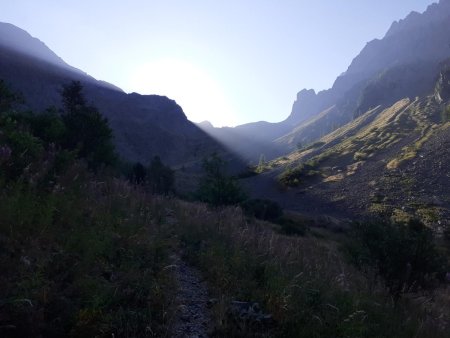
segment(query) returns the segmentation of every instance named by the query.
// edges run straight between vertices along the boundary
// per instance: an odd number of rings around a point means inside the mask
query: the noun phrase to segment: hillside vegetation
[[[131,183],[120,176],[107,122],[94,108],[85,104],[76,82],[63,90],[66,110],[38,115],[15,110],[17,97],[3,85],[0,100],[0,169],[0,283],[0,334],[6,337],[114,336],[123,337],[170,336],[175,312],[176,285],[169,256],[176,253],[201,270],[210,288],[214,318],[210,326],[211,334],[216,336],[345,337],[445,337],[449,323],[447,303],[440,301],[448,297],[446,289],[436,289],[443,277],[445,262],[426,232],[395,232],[402,246],[389,242],[388,250],[400,248],[407,258],[412,251],[419,256],[408,264],[401,255],[386,267],[411,267],[413,280],[387,274],[377,264],[379,253],[363,241],[365,230],[343,237],[327,232],[313,232],[305,237],[287,236],[279,232],[284,223],[269,223],[245,214],[228,194],[240,194],[235,182],[220,171],[221,160],[205,160],[206,174],[204,184],[198,191],[214,206],[155,195],[132,176]],[[274,320],[269,324],[242,321],[229,314],[229,302],[236,299],[257,302]],[[217,198],[216,184],[226,183],[225,197]],[[256,209],[270,205],[261,200],[249,205]],[[109,156],[98,156],[97,147],[111,150],[100,154]],[[301,226],[298,220],[292,219],[291,226]],[[138,166],[134,166],[134,174],[141,172]],[[393,282],[401,287],[392,291]],[[280,222],[276,211],[273,221]],[[381,235],[379,245],[386,245]],[[413,283],[419,277],[422,284]]]
[[[444,226],[448,220],[450,203],[445,184],[450,156],[448,148],[450,124],[446,116],[449,107],[444,103],[438,103],[434,96],[424,98],[404,99],[385,109],[377,107],[367,112],[346,125],[323,137],[316,143],[294,152],[269,164],[276,172],[280,172],[279,179],[283,185],[303,189],[312,185],[311,194],[329,194],[329,200],[340,201],[357,212],[362,213],[372,212],[376,214],[390,215],[394,216],[399,213],[408,218],[419,217],[428,224],[437,227]],[[430,213],[434,214],[433,219],[427,217]]]

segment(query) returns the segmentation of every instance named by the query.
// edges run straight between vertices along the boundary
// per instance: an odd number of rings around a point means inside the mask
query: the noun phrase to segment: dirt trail
[[[171,256],[175,268],[174,272],[178,287],[177,294],[175,302],[176,310],[172,333],[171,337],[196,337],[201,338],[208,337],[208,332],[211,320],[211,312],[207,305],[208,299],[207,285],[202,279],[200,272],[183,261],[177,253]]]

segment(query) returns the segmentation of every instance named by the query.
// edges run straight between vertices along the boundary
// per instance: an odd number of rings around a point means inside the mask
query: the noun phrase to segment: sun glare
[[[232,126],[236,124],[236,120],[233,110],[220,85],[203,69],[183,60],[166,58],[152,61],[138,67],[130,79],[130,87],[134,91],[143,94],[152,94],[163,95],[175,100],[183,109],[189,120],[196,122],[209,121],[218,127],[225,126]]]

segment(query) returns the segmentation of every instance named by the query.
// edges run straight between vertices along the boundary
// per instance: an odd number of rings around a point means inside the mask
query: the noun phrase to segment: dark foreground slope
[[[246,218],[238,208],[210,209],[204,205],[149,195],[139,189],[119,180],[101,178],[101,183],[89,175],[82,177],[80,167],[74,166],[58,182],[60,189],[43,193],[32,186],[25,191],[15,184],[0,190],[0,266],[2,270],[0,277],[0,336],[5,337],[89,337],[100,336],[135,337],[170,336],[179,329],[176,312],[181,311],[183,323],[192,323],[193,318],[203,317],[204,297],[192,300],[197,313],[189,313],[190,307],[178,307],[177,280],[171,255],[181,253],[185,261],[199,268],[209,286],[213,316],[207,324],[212,336],[227,337],[359,337],[440,338],[448,337],[448,292],[439,288],[435,294],[425,293],[409,294],[394,304],[386,288],[370,274],[363,274],[348,264],[334,240],[309,237],[289,237],[272,230],[277,225]],[[257,302],[264,312],[271,315],[266,322],[247,320],[245,311],[233,317],[229,305],[232,301]],[[194,286],[184,283],[182,297]]]

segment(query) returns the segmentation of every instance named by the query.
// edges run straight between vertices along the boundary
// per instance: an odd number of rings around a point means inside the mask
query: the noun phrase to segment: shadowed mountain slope
[[[450,57],[450,0],[442,0],[437,4],[433,4],[422,14],[413,12],[404,19],[394,23],[383,38],[373,40],[366,45],[342,75],[338,77],[330,89],[317,93],[313,90],[302,90],[298,94],[291,113],[287,119],[279,123],[256,122],[232,128],[213,129],[209,132],[214,135],[219,135],[223,141],[232,143],[239,137],[254,140],[253,144],[247,144],[246,156],[256,162],[262,152],[269,158],[294,150],[300,145],[310,144],[339,127],[344,125],[373,107],[380,105],[386,108],[403,98],[408,97],[413,100],[417,96],[423,96],[431,93],[441,68],[440,63]]]
[[[97,106],[102,114],[107,117],[114,133],[115,141],[119,153],[128,160],[148,163],[153,156],[159,155],[164,162],[175,165],[198,160],[214,151],[225,152],[221,146],[195,125],[188,120],[180,106],[174,101],[162,96],[152,95],[127,94],[113,85],[97,80],[83,72],[67,64],[44,44],[21,29],[10,24],[0,23],[0,79],[4,79],[13,89],[22,93],[29,108],[38,111],[44,110],[51,106],[61,106],[60,94],[62,86],[73,80],[81,81],[87,100]]]
[[[405,98],[386,108],[380,105],[369,110],[345,125],[324,136],[317,142],[278,159],[268,163],[263,174],[248,180],[248,185],[255,195],[274,199],[282,203],[287,208],[309,214],[324,214],[342,217],[366,216],[372,214],[382,214],[397,220],[403,221],[416,216],[439,232],[450,226],[450,200],[448,195],[450,170],[450,66],[444,64],[433,95],[411,99]]]

